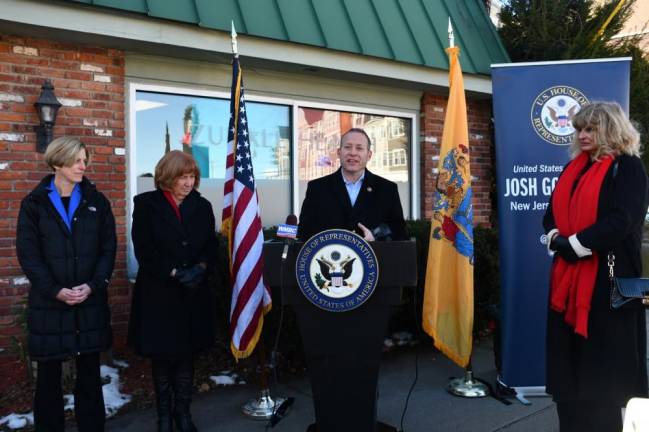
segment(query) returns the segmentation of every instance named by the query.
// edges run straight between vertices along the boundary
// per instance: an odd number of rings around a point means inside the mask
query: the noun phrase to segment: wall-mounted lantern
[[[53,138],[53,128],[56,121],[57,114],[61,104],[56,97],[54,93],[54,88],[52,84],[48,79],[42,86],[42,90],[38,100],[34,104],[38,113],[40,121],[40,125],[36,127],[37,143],[37,151],[43,153]]]

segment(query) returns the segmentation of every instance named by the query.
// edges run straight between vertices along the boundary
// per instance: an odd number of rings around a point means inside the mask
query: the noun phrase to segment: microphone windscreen
[[[291,214],[287,216],[286,221],[285,223],[288,225],[298,225],[298,219],[296,215],[292,214]]]

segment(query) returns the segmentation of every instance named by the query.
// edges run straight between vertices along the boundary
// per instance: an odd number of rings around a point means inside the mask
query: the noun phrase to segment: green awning
[[[192,24],[205,28],[230,32],[230,20],[234,21],[238,33],[259,37],[315,46],[448,70],[447,56],[444,50],[448,45],[448,19],[450,15],[455,32],[455,42],[461,49],[463,72],[490,75],[490,64],[509,62],[509,58],[480,0],[66,0],[147,15],[151,17]]]

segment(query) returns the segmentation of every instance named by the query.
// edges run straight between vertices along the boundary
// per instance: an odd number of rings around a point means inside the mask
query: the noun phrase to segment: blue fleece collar
[[[67,212],[54,183],[54,178],[53,176],[48,189],[49,190],[48,197],[61,217],[71,233],[72,229],[72,224],[73,216],[81,201],[82,194],[81,189],[79,184],[75,184],[71,194]]]

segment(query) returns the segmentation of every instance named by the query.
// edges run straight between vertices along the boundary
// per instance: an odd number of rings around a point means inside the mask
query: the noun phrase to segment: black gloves
[[[555,251],[558,255],[566,261],[570,263],[578,262],[579,258],[572,247],[567,237],[556,235],[550,244],[550,249]]]
[[[205,268],[199,264],[195,264],[194,266],[187,268],[183,268],[177,269],[174,278],[184,287],[193,290],[197,288],[202,282],[204,278],[205,274]]]

